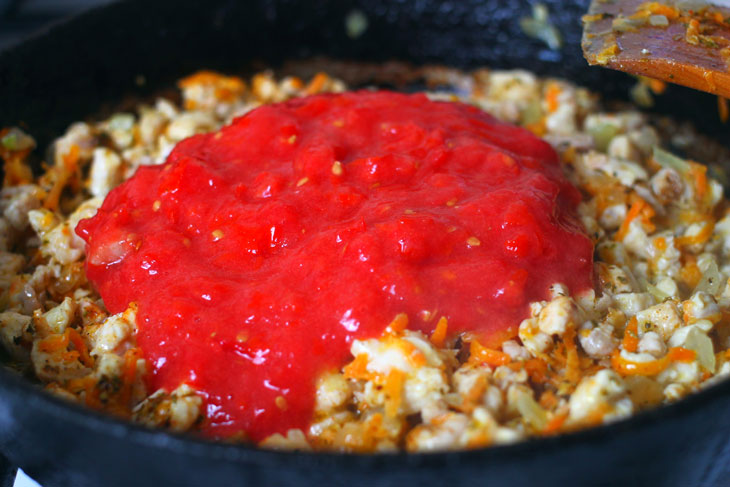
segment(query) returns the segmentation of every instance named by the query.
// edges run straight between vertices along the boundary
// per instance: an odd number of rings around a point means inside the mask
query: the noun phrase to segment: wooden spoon
[[[593,0],[587,15],[583,17],[584,27],[582,44],[584,55],[590,64],[603,66],[633,74],[641,75],[687,86],[730,98],[730,0],[713,0],[712,4],[697,1],[649,2],[642,0]]]

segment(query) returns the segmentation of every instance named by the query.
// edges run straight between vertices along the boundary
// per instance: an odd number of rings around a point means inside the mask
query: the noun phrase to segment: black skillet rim
[[[0,370],[0,390],[5,389],[16,394],[28,404],[32,404],[60,421],[70,422],[79,427],[103,432],[110,437],[149,447],[160,448],[203,458],[218,459],[234,462],[254,462],[264,467],[267,463],[276,464],[295,458],[315,458],[327,461],[348,460],[353,458],[368,459],[379,465],[386,466],[393,462],[400,466],[405,458],[410,466],[422,465],[435,459],[447,460],[458,456],[461,460],[505,457],[532,456],[549,451],[551,447],[564,447],[600,443],[610,436],[635,432],[640,429],[696,412],[703,406],[730,395],[730,380],[725,379],[692,393],[676,402],[644,410],[618,421],[559,435],[529,438],[512,444],[497,445],[471,450],[408,453],[404,452],[363,454],[335,452],[321,452],[268,450],[244,443],[229,444],[188,434],[150,428],[111,416],[55,396],[38,388],[35,384],[2,366]]]

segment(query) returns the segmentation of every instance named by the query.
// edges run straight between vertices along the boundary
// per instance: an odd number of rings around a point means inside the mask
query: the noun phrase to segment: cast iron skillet
[[[178,0],[155,1],[131,0],[92,11],[0,54],[0,125],[24,123],[42,146],[72,121],[82,119],[131,92],[152,92],[185,74],[204,67],[234,72],[259,60],[270,67],[288,59],[323,54],[336,58],[381,61],[399,59],[417,63],[438,62],[466,68],[480,66],[525,67],[538,72],[562,76],[614,96],[623,96],[632,81],[621,75],[587,67],[579,54],[580,16],[586,9],[586,1],[546,1],[567,42],[563,52],[552,52],[521,34],[516,19],[529,13],[529,2],[485,0],[432,1],[370,0],[249,1],[210,0],[189,5]],[[243,446],[216,444],[134,426],[64,402],[39,392],[32,384],[0,367],[0,452],[46,486],[207,485],[346,485],[350,486],[453,485],[604,485],[627,484],[662,485],[722,485],[730,468],[730,382],[717,385],[676,404],[645,413],[619,423],[577,433],[477,451],[414,455],[345,455],[266,452]],[[720,135],[726,130],[717,123],[715,99],[675,88],[656,109],[696,123],[705,133]],[[355,41],[346,36],[342,19],[355,7],[369,17],[368,31]],[[139,87],[140,75],[147,81]]]

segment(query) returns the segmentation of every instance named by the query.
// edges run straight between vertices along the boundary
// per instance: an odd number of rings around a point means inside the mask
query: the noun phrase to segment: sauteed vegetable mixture
[[[10,366],[35,377],[51,393],[146,425],[259,444],[264,447],[363,452],[476,448],[593,426],[680,398],[730,373],[730,222],[719,169],[673,155],[668,146],[689,145],[699,139],[688,130],[668,141],[663,125],[633,110],[602,112],[596,96],[563,80],[538,78],[526,71],[478,71],[471,73],[448,72],[456,88],[414,96],[372,92],[304,97],[347,90],[344,83],[321,72],[308,81],[261,72],[248,80],[202,71],[180,81],[182,104],[164,98],[99,122],[74,124],[53,145],[44,173],[35,179],[28,164],[35,140],[17,127],[0,131],[0,154],[6,163],[0,203],[0,282],[3,290],[0,339]]]

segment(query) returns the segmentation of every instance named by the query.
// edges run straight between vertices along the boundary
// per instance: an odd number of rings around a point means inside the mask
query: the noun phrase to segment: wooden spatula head
[[[691,87],[730,98],[730,9],[727,0],[718,0],[713,4],[698,2],[648,2],[640,0],[593,0],[588,13],[583,19],[584,29],[582,45],[585,57],[590,64],[599,65],[633,74],[646,76]]]

